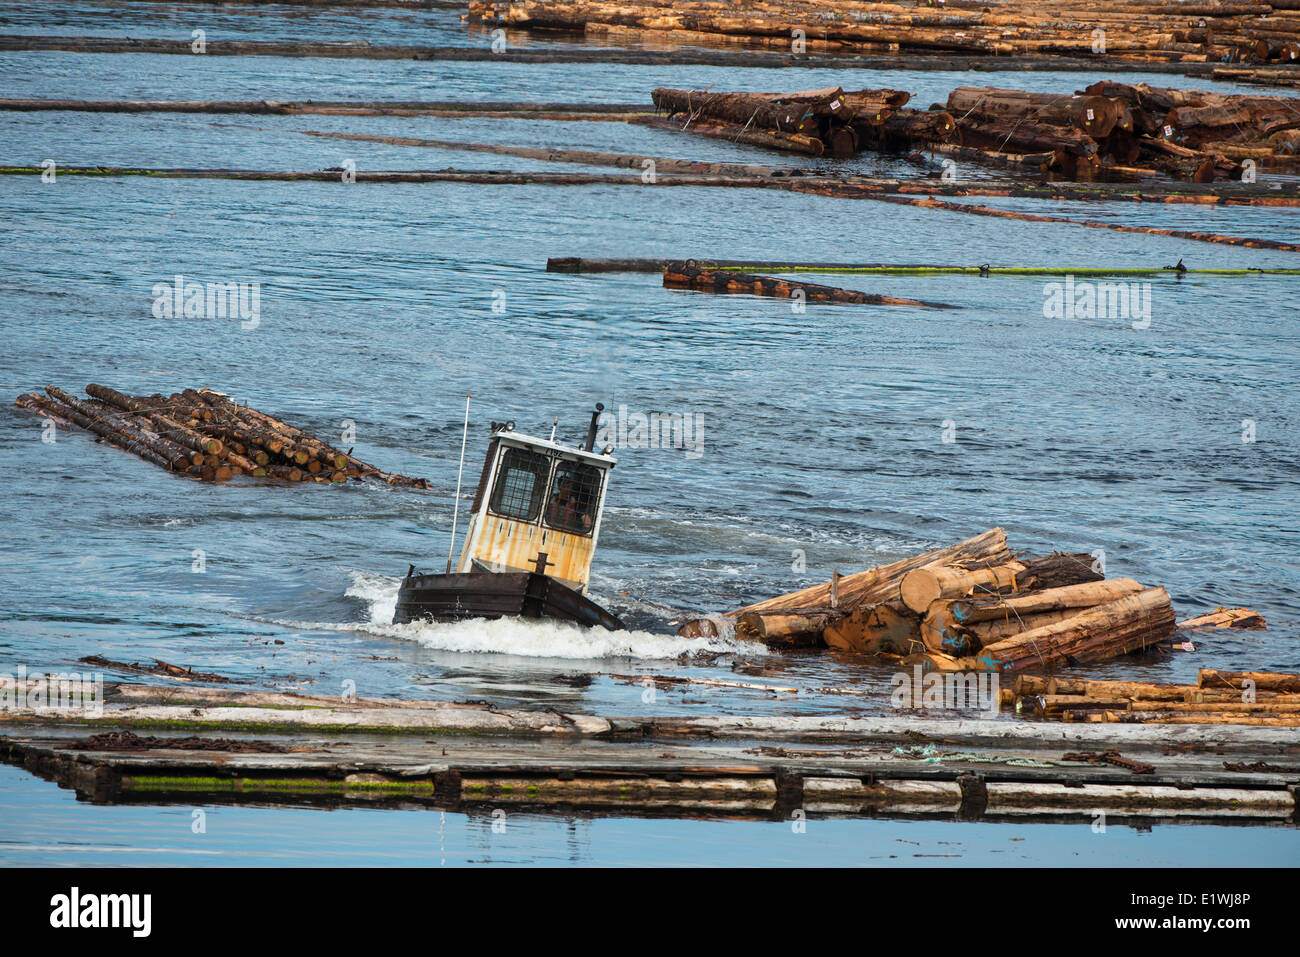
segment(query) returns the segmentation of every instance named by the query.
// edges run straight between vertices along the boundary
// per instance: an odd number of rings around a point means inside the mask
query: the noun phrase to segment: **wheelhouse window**
[[[580,462],[561,461],[556,468],[545,516],[545,523],[554,529],[590,537],[594,528],[600,496],[602,473],[600,468]]]
[[[518,448],[508,448],[503,454],[494,489],[489,504],[490,511],[501,516],[528,522],[534,522],[540,513],[546,487],[550,464],[549,457],[540,453]]]

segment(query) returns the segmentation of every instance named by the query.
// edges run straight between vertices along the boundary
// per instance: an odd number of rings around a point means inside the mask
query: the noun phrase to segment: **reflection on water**
[[[801,833],[784,821],[717,821],[547,815],[485,809],[468,814],[422,809],[300,809],[217,806],[93,806],[76,803],[72,795],[19,770],[0,765],[0,866],[415,866],[426,867],[547,865],[552,866],[931,866],[957,863],[999,867],[1071,864],[1083,866],[1186,866],[1212,860],[1225,866],[1290,866],[1300,857],[1300,831],[1292,827],[1242,827],[1161,823],[1134,826],[1110,820],[1104,833],[1094,833],[1089,816],[1070,824],[964,823],[936,820],[862,819],[810,819]],[[195,810],[202,810],[206,831],[196,834],[192,829]]]

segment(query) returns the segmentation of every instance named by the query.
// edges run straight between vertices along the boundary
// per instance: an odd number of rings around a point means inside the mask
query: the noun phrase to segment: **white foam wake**
[[[344,627],[350,630],[413,641],[431,649],[465,653],[493,653],[529,657],[572,659],[629,658],[642,659],[667,659],[698,652],[753,653],[754,649],[730,638],[689,638],[638,631],[610,631],[601,627],[584,627],[566,622],[513,618],[451,622],[419,622],[391,625],[401,579],[353,571],[353,583],[344,594],[368,603],[368,622]]]

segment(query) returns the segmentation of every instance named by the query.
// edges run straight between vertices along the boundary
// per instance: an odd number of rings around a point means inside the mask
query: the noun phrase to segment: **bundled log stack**
[[[697,44],[703,41],[743,42],[801,52],[795,41],[814,51],[888,52],[993,56],[1061,56],[1145,61],[1300,64],[1300,10],[1294,0],[1209,0],[1176,4],[1167,0],[1116,0],[1105,5],[1074,0],[1012,0],[991,4],[953,1],[940,8],[897,2],[861,3],[842,0],[752,0],[739,12],[710,0],[470,0],[469,15],[492,25],[577,31],[605,38],[668,40]]]
[[[908,92],[893,90],[863,90],[847,92],[835,87],[818,90],[787,93],[720,92],[659,88],[652,91],[652,99],[657,109],[668,115],[668,123],[693,133],[810,155],[848,155],[858,151],[864,135],[886,123],[892,114],[910,99]]]
[[[248,406],[241,406],[215,391],[187,389],[172,395],[130,396],[101,385],[91,384],[85,390],[90,399],[80,399],[56,387],[47,385],[44,395],[30,393],[19,396],[14,404],[48,417],[82,427],[99,438],[170,471],[207,481],[225,481],[241,475],[292,482],[343,482],[373,477],[395,486],[428,488],[427,480],[383,472],[297,428]]]
[[[1012,697],[1018,710],[1048,720],[1129,723],[1270,725],[1277,726],[1300,726],[1300,675],[1275,673],[1200,670],[1197,685],[1167,684],[1021,675],[1015,679]]]
[[[1178,629],[1167,591],[1126,578],[1104,579],[1090,554],[1058,553],[1041,557],[1021,557],[1008,550],[1004,530],[997,528],[964,542],[777,597],[727,613],[722,619],[734,619],[736,637],[787,647],[829,647],[938,671],[986,671],[1014,673],[1109,659],[1170,641]],[[1262,627],[1263,619],[1246,609],[1223,610],[1183,623],[1183,627]],[[717,634],[716,620],[702,619],[685,623],[678,632],[684,635]]]
[[[631,117],[631,121],[767,148],[815,156],[850,154],[863,149],[894,152],[920,150],[947,152],[997,165],[1031,168],[1065,179],[1091,181],[1102,175],[1151,176],[1161,174],[1201,183],[1242,178],[1244,159],[1284,167],[1295,165],[1300,147],[1300,99],[1226,94],[1100,81],[1074,94],[1051,94],[990,87],[959,87],[950,93],[945,104],[924,111],[906,108],[910,93],[889,89],[845,91],[838,87],[785,94],[705,91],[656,88],[651,99],[668,117]]]
[[[951,91],[944,109],[956,119],[956,137],[962,144],[983,149],[1052,153],[1048,168],[1069,179],[1092,180],[1105,168],[1150,175],[1159,172],[1196,182],[1242,178],[1242,158],[1262,159],[1286,154],[1286,149],[1269,138],[1300,127],[1300,101],[1290,98],[1231,95],[1130,85],[1101,81],[1074,95],[1060,96],[986,87],[962,87]]]

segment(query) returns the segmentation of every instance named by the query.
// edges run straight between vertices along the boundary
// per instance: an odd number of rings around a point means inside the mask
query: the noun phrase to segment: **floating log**
[[[1254,690],[1284,693],[1300,693],[1300,675],[1281,673],[1228,671],[1212,669],[1200,669],[1198,676],[1198,686],[1205,689],[1229,688],[1240,691],[1244,689],[1245,682],[1251,682]]]
[[[266,100],[236,101],[144,101],[14,98],[0,98],[0,111],[61,111],[123,113],[187,113],[210,114],[390,116],[454,118],[514,118],[568,121],[625,121],[629,116],[652,113],[652,107],[647,104],[617,104],[549,102],[487,101],[292,101]]]
[[[899,264],[767,260],[695,259],[701,267],[718,270],[797,272],[850,273],[914,276],[1021,276],[1030,277],[1075,275],[1099,277],[1120,276],[1168,276],[1177,272],[1168,267],[1024,266],[1020,267],[937,264]],[[547,272],[579,274],[592,273],[662,273],[665,264],[682,258],[613,258],[553,257],[547,259]],[[1300,269],[1245,269],[1187,268],[1181,275],[1236,276],[1244,278],[1272,275],[1300,275]],[[1075,557],[1080,561],[1092,558],[1081,554]]]
[[[1179,630],[1190,630],[1203,628],[1265,629],[1267,623],[1259,613],[1247,608],[1226,608],[1221,606],[1210,613],[1178,622],[1177,626]]]
[[[1174,633],[1174,615],[1165,588],[1150,588],[1086,610],[1061,622],[1044,626],[986,646],[979,652],[979,660],[995,670],[1010,672],[1099,660],[1137,651],[1165,640]]]
[[[811,156],[822,156],[826,151],[826,144],[821,138],[801,133],[791,133],[772,130],[748,128],[739,124],[728,123],[716,120],[695,120],[686,127],[677,119],[647,116],[630,118],[630,123],[679,132],[689,132],[696,135],[780,151],[800,153]]]
[[[225,481],[238,475],[267,476],[294,481],[344,482],[349,478],[376,477],[392,485],[427,489],[427,480],[385,473],[284,422],[245,406],[239,406],[217,392],[188,390],[170,396],[135,397],[92,383],[86,391],[95,398],[83,401],[53,386],[47,386],[50,399],[30,394],[17,397],[17,405],[76,424],[157,465],[212,481]]]
[[[701,116],[732,123],[744,127],[755,126],[769,131],[818,135],[822,130],[823,121],[840,116],[845,123],[851,118],[842,89],[837,87],[822,90],[781,94],[752,94],[657,88],[651,94],[654,106],[670,115],[685,114],[688,123]]]
[[[737,638],[793,647],[814,647],[822,644],[822,632],[836,616],[834,612],[792,614],[775,611],[765,612],[746,612],[738,617],[735,632]]]
[[[1072,127],[1094,139],[1110,135],[1125,113],[1121,100],[1091,94],[1075,95],[1055,95],[989,87],[959,87],[950,92],[946,103],[948,112],[965,118],[970,115]]]
[[[1012,557],[1007,547],[1005,531],[1000,526],[959,543],[860,572],[839,577],[837,585],[838,605],[841,609],[890,600],[896,596],[900,579],[910,570],[928,565],[981,560],[1002,563]],[[727,614],[736,618],[745,611],[785,610],[792,611],[830,607],[831,586],[830,582],[811,586],[792,593],[765,600]]]
[[[891,601],[868,604],[859,604],[850,612],[824,628],[823,639],[827,646],[838,650],[870,655],[909,654],[917,650],[920,618],[900,601]]]
[[[1022,615],[1092,607],[1143,591],[1145,587],[1131,578],[1097,580],[1010,596],[992,595],[988,596],[980,595],[937,602],[939,609],[931,604],[927,613],[941,611],[948,620],[959,625],[1012,618]]]
[[[959,308],[948,304],[893,297],[833,287],[731,271],[716,271],[704,269],[693,261],[667,263],[664,268],[663,287],[727,294],[748,294],[786,299],[800,298],[808,302],[829,302],[855,304],[911,306],[948,309]]]

